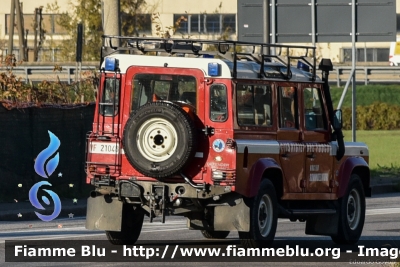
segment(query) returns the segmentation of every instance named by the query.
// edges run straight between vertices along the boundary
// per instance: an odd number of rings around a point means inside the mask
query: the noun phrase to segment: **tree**
[[[78,23],[83,23],[84,27],[85,36],[83,48],[82,59],[84,61],[91,61],[99,59],[99,53],[102,43],[101,36],[103,33],[101,15],[101,1],[95,0],[79,0],[74,3],[70,2],[69,12],[63,12],[57,21],[60,26],[66,29],[68,37],[63,40],[58,46],[60,50],[62,60],[71,61],[75,61],[76,46],[77,28]]]
[[[139,36],[139,32],[144,30],[146,25],[149,21],[150,17],[146,16],[145,12],[146,4],[145,0],[121,0],[120,6],[121,12],[121,19],[122,17],[121,26],[121,32],[125,35],[135,36]]]
[[[102,24],[102,5],[100,0],[75,0],[74,2],[70,2],[70,12],[63,12],[57,22],[62,27],[66,29],[68,38],[64,39],[58,46],[60,50],[62,60],[75,61],[76,45],[77,27],[78,23],[82,23],[84,26],[84,42],[82,56],[82,61],[97,61],[100,57],[100,51],[102,44],[103,27]],[[145,0],[120,0],[122,24],[122,28],[121,30],[123,35],[138,35],[145,22],[143,19],[145,16],[141,14],[145,11],[146,4]]]

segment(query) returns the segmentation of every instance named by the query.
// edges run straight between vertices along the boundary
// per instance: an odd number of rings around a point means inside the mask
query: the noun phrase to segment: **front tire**
[[[339,201],[339,213],[338,234],[335,236],[331,236],[333,241],[338,244],[352,244],[357,243],[361,235],[363,229],[365,218],[365,195],[360,177],[355,174],[353,174],[345,194]]]
[[[273,241],[275,236],[277,225],[277,198],[275,188],[270,180],[265,179],[261,183],[257,196],[250,202],[250,232],[239,232],[239,236],[244,247],[254,248],[257,247],[264,247],[270,245]]]
[[[201,230],[202,235],[206,238],[209,239],[224,239],[229,235],[230,231],[217,231]]]
[[[141,232],[142,227],[144,218],[144,210],[138,206],[134,211],[133,206],[129,205],[124,205],[123,209],[121,230],[120,232],[114,231],[106,231],[106,235],[109,242],[115,245],[133,245],[137,240]]]

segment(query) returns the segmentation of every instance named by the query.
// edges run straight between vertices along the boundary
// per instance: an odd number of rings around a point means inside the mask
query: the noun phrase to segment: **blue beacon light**
[[[208,72],[210,76],[220,76],[221,69],[221,65],[217,63],[208,63]]]
[[[310,66],[309,66],[306,64],[300,61],[298,61],[297,66],[297,68],[301,70],[306,72],[310,72]]]
[[[106,57],[105,60],[105,70],[108,71],[116,71],[119,67],[119,63],[118,59],[114,58],[112,58]]]

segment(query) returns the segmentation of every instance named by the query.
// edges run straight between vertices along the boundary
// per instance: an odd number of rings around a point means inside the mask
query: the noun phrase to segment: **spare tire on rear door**
[[[171,102],[164,102],[158,101],[145,104],[137,110],[133,111],[125,126],[123,137],[123,145],[126,157],[133,167],[138,171],[147,176],[157,178],[164,178],[177,173],[184,168],[184,167],[193,156],[196,148],[196,133],[194,123],[187,113],[179,106]]]

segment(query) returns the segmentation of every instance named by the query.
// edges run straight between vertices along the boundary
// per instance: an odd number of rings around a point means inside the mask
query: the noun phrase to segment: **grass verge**
[[[360,131],[356,131],[356,142],[365,142],[369,149],[369,163],[371,171],[371,174],[374,179],[378,179],[382,182],[396,181],[400,181],[400,156],[399,152],[400,146],[400,130],[380,131]],[[352,141],[352,131],[344,131],[345,141]]]

